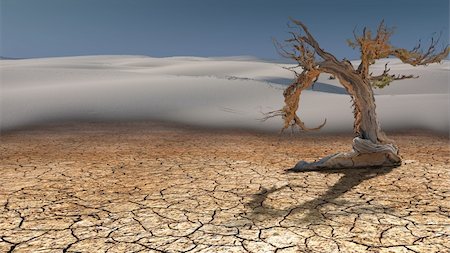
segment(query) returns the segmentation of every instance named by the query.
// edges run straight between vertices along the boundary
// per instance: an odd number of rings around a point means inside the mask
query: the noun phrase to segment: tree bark
[[[365,80],[352,69],[349,68],[346,64],[338,62],[325,62],[319,66],[319,70],[334,75],[345,88],[352,98],[354,106],[354,130],[355,136],[352,147],[352,152],[334,154],[321,159],[321,160],[310,163],[301,160],[292,170],[297,171],[328,169],[354,168],[369,167],[394,167],[401,164],[401,159],[398,153],[398,148],[393,144],[391,140],[387,139],[384,133],[381,129],[376,114],[376,110],[375,99],[372,88],[367,80]]]

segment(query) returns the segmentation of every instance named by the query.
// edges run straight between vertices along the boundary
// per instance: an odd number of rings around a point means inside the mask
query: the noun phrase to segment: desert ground
[[[327,120],[325,127],[315,134],[278,134],[283,122],[279,117],[262,122],[263,114],[283,107],[283,91],[293,79],[293,74],[285,69],[293,64],[262,60],[250,57],[224,57],[220,58],[180,57],[155,58],[144,56],[116,56],[112,55],[9,60],[0,60],[0,252],[320,252],[450,252],[450,147],[449,142],[450,118],[449,79],[450,61],[414,68],[394,59],[381,60],[371,67],[374,74],[381,73],[388,62],[393,74],[418,74],[419,78],[396,82],[381,90],[376,88],[377,115],[383,128],[398,144],[403,160],[402,167],[390,168],[291,173],[286,171],[301,160],[312,161],[330,154],[351,150],[353,117],[350,98],[344,88],[324,74],[312,88],[302,93],[299,114],[308,127],[314,127]]]
[[[363,169],[292,173],[285,171],[301,160],[311,161],[331,153],[349,150],[352,136],[348,134],[286,134],[282,135],[244,130],[194,128],[180,125],[145,122],[99,123],[62,123],[2,132],[0,146],[0,252],[450,252],[450,149],[448,137],[421,131],[392,132],[388,134],[398,143],[404,164],[397,168]]]

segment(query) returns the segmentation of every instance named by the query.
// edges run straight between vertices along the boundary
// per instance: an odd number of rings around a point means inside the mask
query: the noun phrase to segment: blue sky
[[[158,57],[182,55],[187,56],[225,56],[248,55],[266,59],[279,59],[270,38],[284,39],[288,30],[286,25],[289,16],[303,21],[308,26],[323,48],[333,53],[340,58],[357,59],[358,53],[346,45],[346,39],[351,38],[355,26],[360,30],[365,26],[375,27],[382,18],[389,25],[398,28],[391,41],[394,45],[410,48],[414,46],[419,39],[427,39],[435,32],[443,32],[444,44],[448,43],[449,17],[449,0],[341,0],[276,0],[270,1],[256,0],[14,0],[0,0],[0,56],[21,58],[77,55],[120,54],[146,55]]]

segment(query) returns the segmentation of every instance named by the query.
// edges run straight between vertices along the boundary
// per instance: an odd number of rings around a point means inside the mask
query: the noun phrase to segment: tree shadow
[[[343,205],[347,203],[340,201],[335,200],[358,185],[367,180],[384,175],[392,171],[394,168],[360,168],[358,169],[332,170],[317,170],[316,172],[327,174],[343,174],[343,176],[332,186],[325,192],[314,199],[305,202],[299,205],[281,209],[279,209],[265,205],[264,202],[268,197],[269,195],[288,188],[292,190],[296,188],[305,188],[305,185],[298,185],[288,184],[281,187],[263,188],[253,196],[251,201],[246,204],[252,211],[249,215],[254,217],[259,216],[267,217],[268,216],[275,217],[291,215],[302,211],[306,215],[298,222],[310,222],[319,221],[325,218],[320,211],[321,206],[328,203],[341,204]],[[286,173],[307,173],[312,171],[295,172],[291,170],[287,170]]]

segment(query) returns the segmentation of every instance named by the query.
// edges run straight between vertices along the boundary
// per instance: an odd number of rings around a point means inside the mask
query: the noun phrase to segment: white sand
[[[263,122],[257,120],[263,117],[262,112],[280,109],[283,105],[282,91],[285,86],[278,84],[289,82],[293,75],[281,67],[288,65],[260,61],[252,58],[209,58],[187,57],[153,58],[141,56],[85,56],[18,60],[0,60],[1,89],[0,98],[0,131],[51,121],[71,120],[162,120],[211,127],[232,127],[274,131],[279,131],[283,121],[279,118]],[[425,129],[443,133],[449,133],[449,77],[450,63],[434,64],[427,67],[412,67],[401,63],[397,60],[389,60],[392,73],[420,75],[420,78],[395,82],[383,90],[376,90],[377,111],[384,130]],[[308,126],[315,126],[327,118],[327,124],[321,132],[351,132],[353,122],[349,97],[335,80],[328,80],[328,75],[322,75],[315,87],[315,91],[305,91],[302,95],[300,115]],[[374,65],[373,73],[382,72],[386,59]]]

